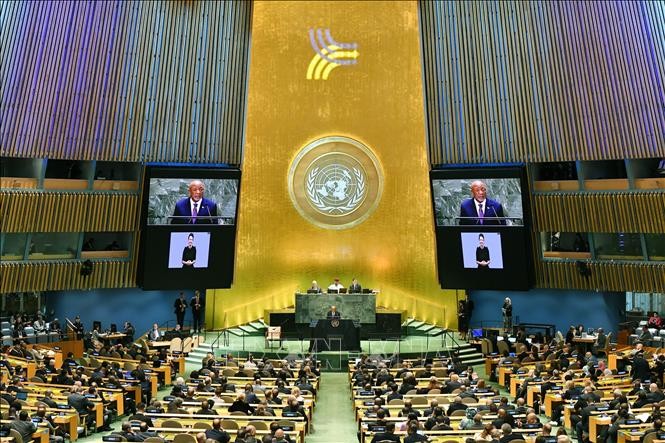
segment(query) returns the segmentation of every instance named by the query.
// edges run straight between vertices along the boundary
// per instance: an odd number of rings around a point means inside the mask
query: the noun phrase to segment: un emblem
[[[356,140],[345,137],[326,137],[310,143],[299,152],[290,167],[288,179],[289,192],[295,207],[302,216],[318,226],[330,229],[346,229],[361,223],[371,215],[380,200],[383,184],[383,179],[378,160],[370,149]]]

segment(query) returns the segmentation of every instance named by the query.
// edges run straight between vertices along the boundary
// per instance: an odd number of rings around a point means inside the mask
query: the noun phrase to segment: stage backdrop
[[[377,305],[406,310],[411,316],[446,327],[456,328],[456,292],[440,290],[436,277],[434,223],[428,175],[417,2],[270,2],[256,1],[253,12],[247,123],[240,202],[235,281],[231,290],[208,290],[205,321],[209,329],[240,324],[261,317],[265,308],[281,308],[294,305],[294,292],[306,289],[314,278],[325,288],[335,276],[347,287],[355,275],[363,286],[380,290]]]

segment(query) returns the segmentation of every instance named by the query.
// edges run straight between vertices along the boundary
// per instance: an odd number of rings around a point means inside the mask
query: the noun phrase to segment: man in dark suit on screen
[[[198,180],[193,180],[190,184],[188,189],[189,193],[189,197],[180,200],[176,203],[171,224],[218,224],[217,213],[217,205],[214,201],[204,198],[205,187],[202,181]]]
[[[504,212],[500,202],[486,198],[487,188],[484,182],[478,180],[471,183],[471,190],[472,198],[463,201],[460,208],[460,216],[459,223],[462,225],[505,225]]]

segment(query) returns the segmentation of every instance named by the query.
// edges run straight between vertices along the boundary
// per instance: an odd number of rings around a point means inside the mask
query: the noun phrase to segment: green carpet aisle
[[[306,437],[306,443],[350,443],[357,442],[357,427],[350,398],[350,393],[347,373],[323,373],[321,377],[320,390],[317,396],[317,402],[313,420],[315,432]]]

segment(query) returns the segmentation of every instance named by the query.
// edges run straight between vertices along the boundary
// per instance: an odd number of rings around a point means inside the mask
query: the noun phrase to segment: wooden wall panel
[[[43,1],[0,2],[0,45],[3,49],[0,63],[0,155],[21,157],[106,160],[113,161],[156,161],[240,163],[244,131],[246,84],[250,35],[251,1],[208,2],[136,1],[113,2]]]
[[[80,275],[81,262],[75,261],[46,261],[23,263],[15,263],[7,262],[0,264],[0,271],[3,277],[0,282],[0,293],[31,291],[45,291],[104,288],[135,287],[136,283],[136,263],[132,262],[107,260],[108,261],[93,261],[93,271],[91,275],[85,276]]]
[[[121,232],[134,231],[138,225],[138,214],[141,196],[134,194],[112,193],[69,193],[22,191],[14,191],[2,190],[0,194],[0,228],[4,232]]]
[[[588,290],[630,291],[645,292],[665,292],[665,264],[629,263],[603,262],[586,262],[591,274],[587,279],[579,273],[576,262],[572,261],[546,261],[538,260],[536,267],[536,278],[538,287],[567,289],[572,288]]]
[[[534,230],[541,232],[610,232],[665,233],[665,192],[647,192],[577,193],[553,193],[533,195],[532,200]]]
[[[556,1],[437,1],[421,0],[420,7],[424,74],[430,160],[433,165],[450,163],[527,162],[665,157],[665,11],[658,1],[584,2]]]

